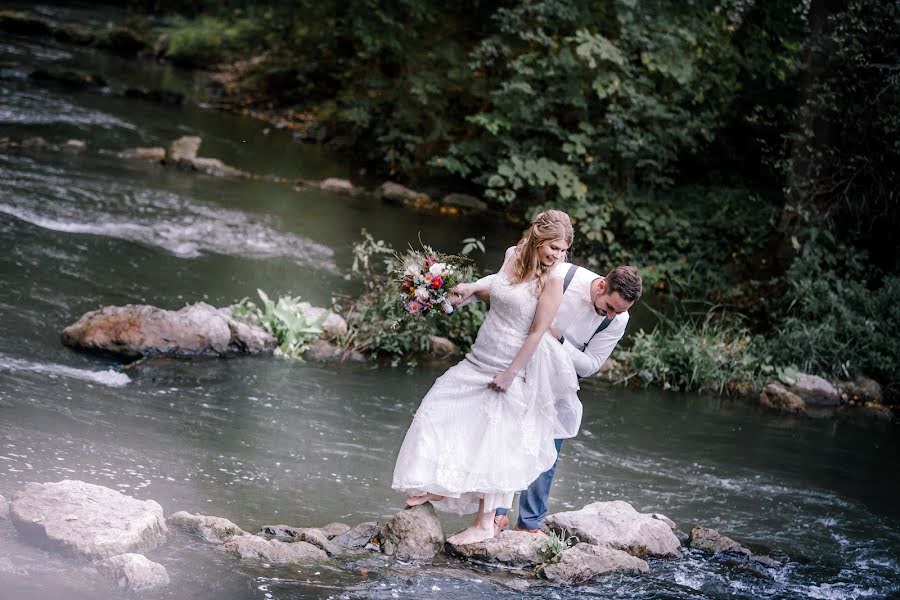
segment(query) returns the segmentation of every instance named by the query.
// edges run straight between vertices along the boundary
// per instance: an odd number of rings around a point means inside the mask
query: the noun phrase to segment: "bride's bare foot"
[[[494,537],[493,520],[488,520],[486,526],[480,523],[476,523],[464,530],[446,539],[448,544],[455,545],[462,545],[474,543],[486,540]]]
[[[444,499],[444,497],[436,494],[427,493],[422,495],[409,497],[406,500],[406,504],[408,507],[412,507],[420,505],[430,501],[433,502],[440,501]]]

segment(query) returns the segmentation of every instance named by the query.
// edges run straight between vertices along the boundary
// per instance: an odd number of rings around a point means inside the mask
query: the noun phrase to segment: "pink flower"
[[[421,303],[415,300],[408,302],[406,308],[407,312],[413,315],[417,315],[421,313],[423,307]]]
[[[426,256],[424,260],[424,267],[427,269],[436,262],[436,261],[435,257],[431,256]]]
[[[430,286],[434,289],[439,289],[443,284],[443,282],[442,277],[438,276],[433,278],[430,284]]]

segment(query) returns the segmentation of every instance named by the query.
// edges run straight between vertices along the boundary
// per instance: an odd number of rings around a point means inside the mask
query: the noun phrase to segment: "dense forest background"
[[[889,401],[900,397],[900,291],[897,188],[900,159],[900,4],[887,0],[810,0],[795,2],[757,2],[750,0],[564,0],[435,2],[428,0],[323,0],[203,1],[131,0],[135,14],[163,16],[157,56],[182,66],[227,71],[235,75],[231,96],[241,104],[314,115],[318,138],[353,152],[379,174],[401,182],[475,193],[505,212],[525,216],[550,205],[567,210],[578,222],[577,256],[599,270],[627,261],[641,267],[646,283],[673,300],[656,333],[638,335],[633,351],[643,378],[682,388],[745,380],[792,366],[830,377],[849,379],[864,373],[883,383]]]

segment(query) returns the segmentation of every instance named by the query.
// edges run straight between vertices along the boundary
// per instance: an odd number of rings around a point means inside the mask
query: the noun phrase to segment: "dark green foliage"
[[[782,314],[774,331],[766,337],[766,346],[775,364],[796,364],[803,370],[849,380],[860,373],[872,377],[884,385],[886,399],[895,402],[900,398],[900,345],[897,340],[900,324],[900,276],[894,275],[881,276],[868,262],[864,254],[837,242],[827,233],[815,232],[786,275],[787,290],[784,295],[774,295],[781,305],[771,309]]]

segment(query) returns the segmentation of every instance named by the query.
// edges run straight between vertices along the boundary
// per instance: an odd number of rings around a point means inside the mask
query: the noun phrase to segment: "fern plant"
[[[301,360],[310,343],[320,337],[323,332],[322,327],[328,313],[324,312],[321,317],[311,320],[303,310],[300,297],[282,296],[276,301],[271,300],[262,290],[257,290],[263,305],[259,306],[246,298],[231,307],[234,318],[259,325],[275,337],[278,344],[274,355],[292,359]]]

